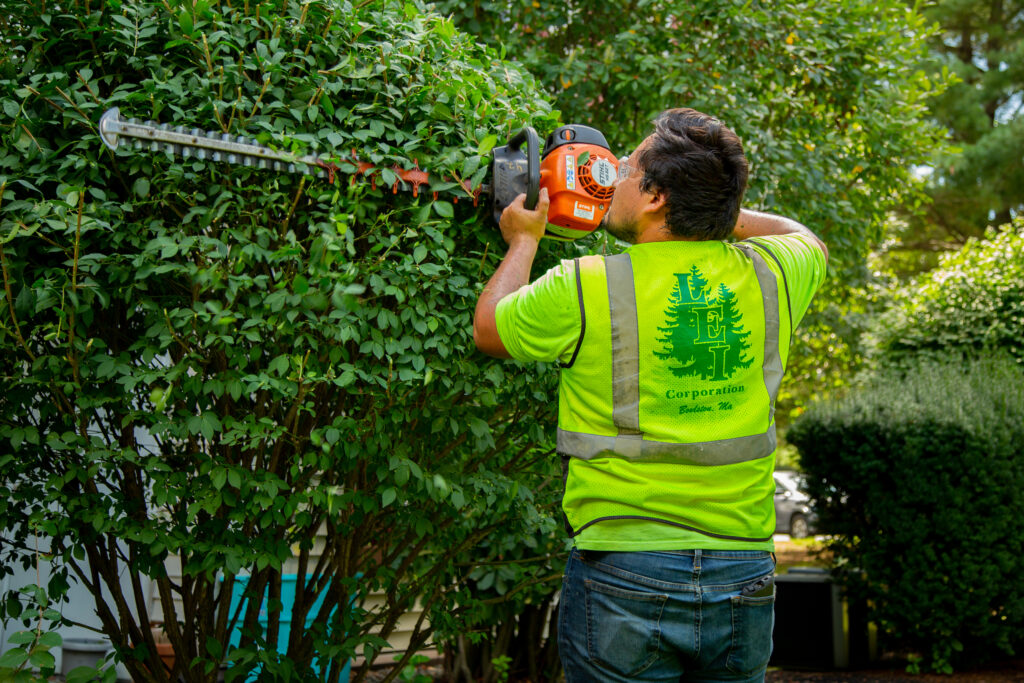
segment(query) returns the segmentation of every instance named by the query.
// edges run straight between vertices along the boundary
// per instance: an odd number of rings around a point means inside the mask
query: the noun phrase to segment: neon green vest
[[[620,255],[577,259],[577,283],[583,321],[581,337],[572,361],[560,373],[558,451],[568,459],[563,510],[580,547],[598,549],[770,548],[774,522],[772,474],[776,444],[774,410],[791,334],[788,306],[780,312],[779,280],[756,245],[715,242],[662,242],[637,245]]]

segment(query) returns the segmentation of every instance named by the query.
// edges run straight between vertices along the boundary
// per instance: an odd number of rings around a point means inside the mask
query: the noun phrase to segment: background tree
[[[942,27],[930,40],[933,62],[955,75],[960,81],[933,99],[929,106],[931,116],[948,131],[954,147],[929,164],[928,193],[931,200],[924,212],[904,222],[886,251],[886,261],[897,273],[910,274],[935,266],[938,252],[957,249],[972,237],[980,237],[988,226],[1003,225],[1024,208],[1024,98],[1024,4],[1018,0],[941,0],[925,5],[924,15]]]
[[[553,534],[558,478],[546,444],[553,421],[553,377],[536,364],[511,369],[474,351],[470,318],[483,276],[493,269],[501,240],[482,206],[391,192],[394,165],[416,161],[439,177],[482,180],[486,151],[525,121],[549,130],[557,120],[529,74],[476,45],[447,20],[412,2],[100,0],[62,3],[30,0],[6,4],[0,16],[0,254],[4,284],[0,298],[0,528],[0,574],[35,561],[31,536],[45,535],[56,574],[89,587],[102,625],[136,680],[215,680],[222,662],[230,662],[229,678],[258,668],[265,680],[337,679],[343,664],[356,652],[367,656],[358,680],[417,598],[431,619],[415,624],[411,649],[389,674],[395,676],[433,632],[440,641],[473,626],[484,609],[560,577],[547,545],[521,541]],[[144,152],[108,151],[96,134],[99,116],[114,105],[127,116],[251,137],[279,147],[335,156],[347,174],[351,151],[381,168],[373,180],[327,180]],[[160,666],[142,594],[142,576],[153,580],[177,657],[174,672]],[[2,602],[5,618],[24,619],[24,596],[12,593]],[[514,561],[493,593],[480,584],[505,558]],[[34,666],[33,653],[19,645],[4,665]],[[539,267],[551,264],[567,248],[549,245]],[[180,556],[182,577],[168,576],[165,561]],[[295,577],[293,604],[284,609],[288,573]],[[377,607],[366,600],[372,590],[387,596]],[[58,599],[67,585],[50,584]]]

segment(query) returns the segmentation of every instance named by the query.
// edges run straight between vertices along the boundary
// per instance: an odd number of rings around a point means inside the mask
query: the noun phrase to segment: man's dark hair
[[[643,192],[665,193],[667,201],[666,225],[673,235],[708,240],[724,240],[731,234],[736,223],[748,176],[748,165],[739,137],[717,119],[688,108],[675,108],[661,113],[655,121],[655,132],[650,138],[648,146],[638,155],[637,163],[644,173],[639,187]]]

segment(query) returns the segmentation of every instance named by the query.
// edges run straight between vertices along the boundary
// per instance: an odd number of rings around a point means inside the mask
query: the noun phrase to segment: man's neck
[[[658,242],[687,241],[701,241],[697,237],[683,237],[675,235],[670,231],[664,223],[659,224],[653,224],[639,232],[635,244]]]

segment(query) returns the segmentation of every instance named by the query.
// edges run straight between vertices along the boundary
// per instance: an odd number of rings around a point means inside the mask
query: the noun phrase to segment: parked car
[[[787,533],[793,538],[804,538],[817,531],[817,516],[810,504],[810,499],[803,489],[801,475],[794,471],[781,470],[774,472],[776,487],[774,498],[774,504],[776,516],[776,533]]]

